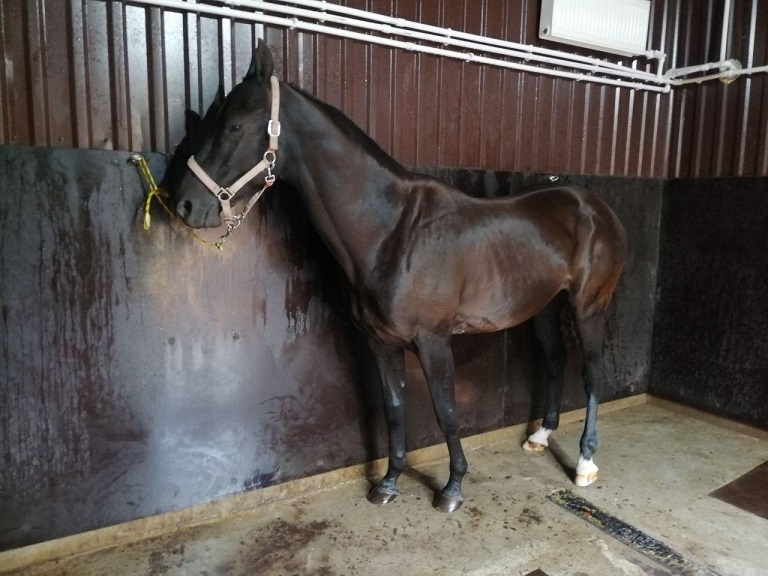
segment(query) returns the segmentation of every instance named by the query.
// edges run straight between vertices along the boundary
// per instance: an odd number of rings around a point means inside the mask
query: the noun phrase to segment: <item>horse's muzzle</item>
[[[200,207],[195,205],[193,201],[187,199],[179,201],[176,206],[176,212],[187,225],[193,228],[213,228],[221,226],[221,218],[219,212],[219,207],[216,203],[209,206],[204,212]]]

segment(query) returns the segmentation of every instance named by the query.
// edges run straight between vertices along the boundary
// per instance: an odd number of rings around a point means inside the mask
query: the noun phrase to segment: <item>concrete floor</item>
[[[743,576],[768,574],[768,521],[708,496],[710,492],[768,460],[768,442],[650,404],[600,416],[600,448],[596,460],[601,468],[601,479],[589,488],[575,488],[564,471],[575,464],[581,423],[565,425],[550,438],[552,450],[538,454],[525,453],[516,442],[509,441],[469,451],[470,471],[463,486],[467,501],[460,511],[447,516],[431,509],[432,485],[441,484],[448,475],[445,460],[419,466],[400,481],[402,495],[387,507],[375,508],[364,499],[369,483],[357,479],[330,490],[266,505],[210,525],[178,530],[173,534],[90,554],[32,566],[20,573],[27,575],[267,575],[298,574],[315,576],[417,574],[526,575],[538,569],[551,576],[669,574],[669,570],[633,550],[546,499],[546,495],[565,487],[663,542],[684,556],[692,568],[687,573]]]

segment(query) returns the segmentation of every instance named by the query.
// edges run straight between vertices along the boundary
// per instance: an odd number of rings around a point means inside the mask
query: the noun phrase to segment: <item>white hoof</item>
[[[576,473],[574,482],[577,486],[582,487],[588,486],[593,483],[598,479],[598,468],[591,459],[585,459],[580,455],[579,458],[576,469]]]
[[[575,478],[575,482],[576,486],[583,487],[589,486],[596,481],[599,477],[597,472],[586,474],[576,474]]]
[[[545,450],[548,446],[548,438],[552,431],[553,430],[547,429],[542,427],[534,433],[528,437],[528,439],[523,443],[522,448],[527,451],[536,452]]]

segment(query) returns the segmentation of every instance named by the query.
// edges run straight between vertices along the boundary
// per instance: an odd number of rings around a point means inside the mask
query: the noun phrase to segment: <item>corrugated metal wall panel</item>
[[[714,81],[675,90],[672,129],[672,147],[669,160],[669,176],[677,178],[698,177],[768,175],[768,156],[765,148],[768,137],[768,77],[765,73],[742,77],[729,84]],[[698,5],[679,1],[673,2],[680,23],[674,39],[676,49],[669,66],[678,67],[719,59],[723,10],[723,0],[708,0]],[[733,1],[733,23],[726,57],[738,59],[744,67],[768,65],[768,4],[759,0]]]
[[[4,143],[171,152],[184,134],[184,108],[204,112],[220,85],[227,91],[245,74],[255,38],[266,36],[281,76],[343,110],[388,152],[404,164],[418,166],[472,167],[507,170],[662,177],[768,174],[768,82],[765,74],[738,80],[729,86],[716,82],[676,90],[672,95],[655,94],[498,69],[331,37],[106,0],[0,0],[0,106],[0,137]],[[537,43],[538,1],[348,0],[349,6],[526,43]],[[653,0],[651,46],[665,48],[671,67],[709,61],[719,55],[722,0],[707,0],[702,5],[673,0]],[[733,53],[745,66],[765,64],[768,54],[768,4],[755,0],[734,1]]]

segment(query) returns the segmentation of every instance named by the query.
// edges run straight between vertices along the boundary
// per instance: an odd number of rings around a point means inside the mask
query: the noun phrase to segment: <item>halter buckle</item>
[[[279,120],[269,120],[267,128],[268,135],[272,137],[276,137],[280,136],[281,130],[281,125]]]

